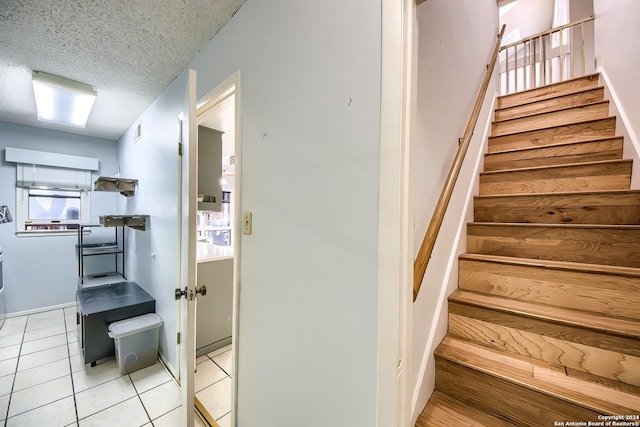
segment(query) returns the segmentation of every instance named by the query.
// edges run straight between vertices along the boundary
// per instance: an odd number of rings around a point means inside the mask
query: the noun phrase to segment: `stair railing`
[[[485,76],[476,100],[469,120],[450,169],[417,256],[414,263],[413,300],[416,300],[429,261],[453,191],[474,131],[480,112],[493,72],[497,59],[501,42],[505,29],[505,25],[503,25],[497,39],[493,53],[487,68]]]
[[[585,34],[585,25],[594,20],[594,16],[583,19],[542,32],[513,43],[501,47],[499,61],[500,91],[501,95],[509,94],[579,77],[586,75]]]

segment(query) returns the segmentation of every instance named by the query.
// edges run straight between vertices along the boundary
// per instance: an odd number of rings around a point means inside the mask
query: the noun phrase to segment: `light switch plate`
[[[251,235],[252,233],[252,212],[243,212],[243,217],[242,224],[243,234],[246,235]]]

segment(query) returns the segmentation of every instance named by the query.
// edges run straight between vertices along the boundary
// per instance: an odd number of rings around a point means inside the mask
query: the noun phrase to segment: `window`
[[[6,161],[16,162],[16,231],[18,235],[75,234],[79,224],[90,222],[90,208],[91,170],[98,170],[98,160],[81,157],[6,147]]]
[[[79,222],[88,222],[88,216],[90,199],[87,190],[68,190],[33,188],[17,188],[18,198],[17,204],[18,210],[18,232],[51,231],[77,230]]]

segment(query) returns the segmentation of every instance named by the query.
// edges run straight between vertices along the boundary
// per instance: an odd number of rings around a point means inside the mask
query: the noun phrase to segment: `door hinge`
[[[179,331],[177,334],[177,345],[180,345],[181,339],[181,334]]]
[[[183,155],[183,145],[180,141],[178,144],[178,155],[181,156]]]

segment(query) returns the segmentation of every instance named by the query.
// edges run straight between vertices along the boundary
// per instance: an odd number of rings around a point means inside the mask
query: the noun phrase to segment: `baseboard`
[[[232,344],[232,337],[228,337],[214,343],[204,346],[196,350],[196,357],[199,357],[226,346]]]
[[[161,350],[159,350],[158,353],[158,357],[160,361],[165,367],[167,370],[172,376],[175,381],[179,384],[178,378],[178,374],[175,368],[173,367]]]
[[[75,307],[76,302],[71,302],[67,303],[50,306],[34,309],[17,312],[11,313],[6,313],[6,318],[20,317],[21,316],[40,313],[43,312],[50,311],[72,307]]]
[[[628,115],[625,110],[615,89],[612,84],[610,79],[604,68],[600,66],[598,70],[602,79],[601,80],[605,89],[605,99],[610,100],[610,114],[614,115],[620,119],[616,123],[616,136],[623,136],[624,142],[623,154],[624,158],[633,158],[633,164],[631,189],[640,189],[640,142],[637,137],[632,126]]]

